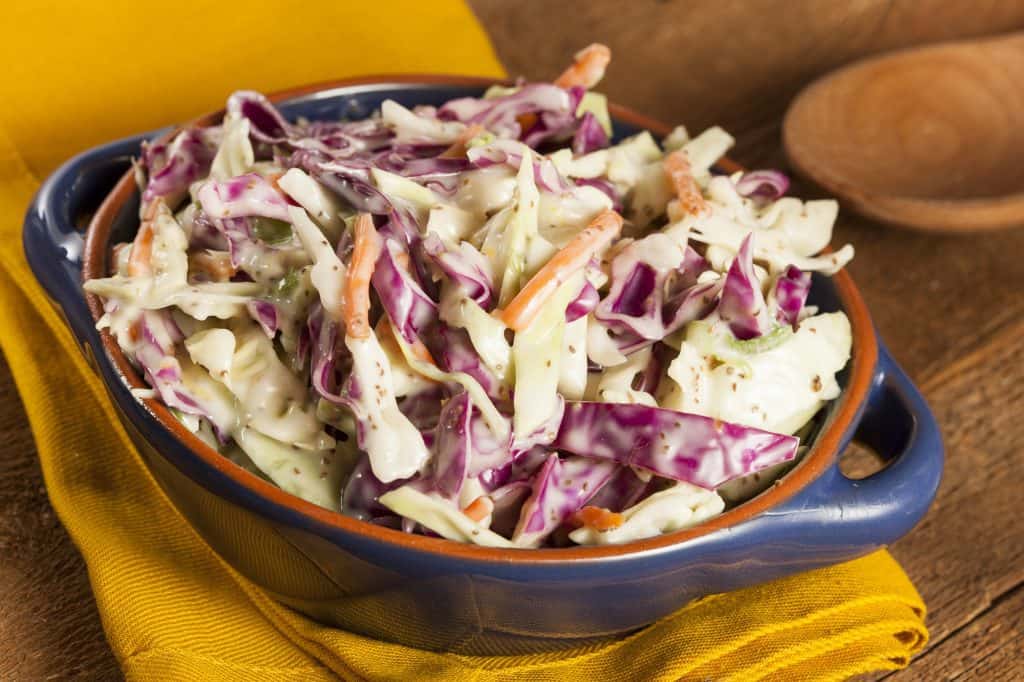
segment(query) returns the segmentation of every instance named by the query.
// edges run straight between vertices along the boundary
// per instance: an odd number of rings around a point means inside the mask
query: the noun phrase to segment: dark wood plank
[[[918,657],[911,667],[890,676],[893,681],[914,680],[1019,680],[1021,673],[1020,660],[1024,653],[1024,587],[1019,587],[995,600],[988,609],[957,631],[956,636],[945,639]]]
[[[1024,525],[1019,522],[1020,493],[1014,481],[1024,467],[1020,411],[1024,404],[1024,383],[1020,380],[1024,366],[1023,323],[1019,322],[1005,327],[965,357],[930,376],[922,386],[941,424],[948,453],[945,476],[936,503],[924,520],[911,534],[897,542],[891,550],[915,581],[928,606],[931,641],[924,657],[930,668],[947,664],[954,667],[958,656],[974,656],[976,645],[971,642],[976,622],[999,623],[1006,601],[1019,602],[1024,576]],[[1000,659],[1019,675],[1024,675],[1024,658]],[[917,663],[909,669],[916,673]]]
[[[715,123],[741,131],[779,117],[794,93],[813,78],[861,56],[919,43],[1015,30],[1024,23],[1024,7],[1018,3],[984,0],[969,2],[922,0],[910,3],[875,0],[848,3],[817,0],[750,0],[738,2],[660,0],[561,2],[543,0],[469,0],[511,74],[541,79],[557,76],[574,51],[593,41],[605,42],[614,50],[613,66],[601,88],[614,99],[665,121],[679,121],[698,129]]]

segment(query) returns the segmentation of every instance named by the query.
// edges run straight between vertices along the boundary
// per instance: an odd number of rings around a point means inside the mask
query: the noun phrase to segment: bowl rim
[[[146,411],[192,455],[257,498],[335,532],[341,531],[386,545],[480,563],[522,565],[621,559],[679,546],[689,541],[742,523],[786,501],[805,489],[831,466],[868,393],[877,359],[877,339],[866,306],[849,273],[844,269],[832,277],[840,302],[851,324],[853,341],[848,385],[802,461],[767,490],[725,512],[694,527],[620,545],[522,549],[493,548],[403,532],[362,521],[310,503],[243,469],[199,439],[175,418],[168,408],[153,398],[140,399]],[[436,85],[479,87],[509,83],[500,79],[436,74],[386,74],[336,80],[296,87],[267,95],[275,103],[298,98],[329,94],[331,90],[367,86],[425,86]],[[82,280],[105,276],[107,244],[115,217],[137,189],[132,169],[128,170],[104,199],[87,227],[82,264]],[[98,333],[106,354],[122,382],[129,388],[148,388],[106,328]],[[668,134],[670,126],[621,106],[609,102],[609,113],[616,119],[660,135]],[[100,297],[83,291],[88,308],[95,322],[104,314]],[[187,125],[210,125],[220,120],[224,109],[191,120]],[[730,173],[743,168],[727,158],[718,164]],[[175,134],[183,126],[176,126],[163,137]],[[161,451],[161,456],[181,467]]]

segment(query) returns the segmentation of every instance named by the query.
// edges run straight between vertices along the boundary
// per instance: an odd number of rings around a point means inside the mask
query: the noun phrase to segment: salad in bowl
[[[222,124],[187,128],[144,149],[135,169],[141,193],[140,224],[133,241],[112,247],[109,276],[84,283],[105,305],[98,327],[108,330],[148,383],[136,396],[161,400],[191,432],[239,465],[310,502],[374,524],[491,547],[512,548],[618,544],[694,526],[759,492],[793,465],[820,408],[840,394],[836,377],[851,357],[851,326],[843,312],[821,314],[806,303],[814,273],[833,275],[853,257],[852,246],[826,253],[838,205],[785,196],[789,181],[775,170],[720,174],[714,166],[734,142],[720,127],[691,136],[680,126],[660,142],[646,132],[616,142],[604,96],[593,91],[611,58],[607,47],[588,46],[556,81],[491,87],[484,95],[409,109],[389,99],[369,118],[351,121],[288,121],[260,94],[243,90],[230,96]]]

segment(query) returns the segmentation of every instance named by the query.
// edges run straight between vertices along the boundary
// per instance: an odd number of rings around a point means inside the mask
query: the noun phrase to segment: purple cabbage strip
[[[659,270],[645,262],[641,256],[645,247],[646,238],[631,244],[616,255],[611,264],[611,286],[608,294],[595,308],[595,317],[616,332],[627,332],[642,339],[653,340],[663,338],[662,307],[664,302],[665,282],[669,272]]]
[[[523,134],[517,119],[523,114],[560,113],[573,116],[581,94],[575,96],[563,89],[551,84],[543,83],[525,84],[512,94],[490,99],[474,98],[470,97],[451,100],[437,110],[437,118],[444,120],[457,120],[467,124],[479,124],[495,134],[512,136],[518,138]]]
[[[399,255],[404,252],[398,242],[389,238],[385,242],[372,276],[372,284],[384,308],[395,328],[407,343],[415,343],[428,325],[438,318],[437,304],[428,296],[410,274],[398,263]]]
[[[339,343],[340,334],[339,325],[326,317],[319,303],[315,303],[307,320],[307,328],[310,339],[311,369],[311,384],[315,393],[332,404],[348,408],[356,418],[357,438],[361,448],[364,440],[362,411],[358,403],[361,392],[361,388],[355,380],[353,373],[349,372],[346,380],[340,389],[338,383],[339,373],[339,364],[342,360],[350,361],[343,344]]]
[[[439,321],[424,340],[441,369],[447,372],[462,372],[474,378],[492,399],[503,400],[507,398],[507,389],[484,364],[476,352],[466,330],[449,326]]]
[[[398,402],[398,408],[421,433],[433,433],[438,425],[443,405],[448,397],[448,393],[443,386],[431,386],[420,391],[403,397]]]
[[[205,130],[198,128],[188,128],[179,133],[169,144],[162,144],[144,147],[142,160],[148,171],[148,181],[142,197],[142,202],[144,206],[159,198],[163,198],[172,210],[186,195],[191,183],[207,175],[216,151],[205,143]]]
[[[724,283],[724,277],[701,284],[695,284],[677,294],[665,303],[663,310],[663,317],[665,336],[673,333],[688,323],[705,317],[715,309],[716,301]]]
[[[775,314],[776,319],[779,323],[794,326],[798,323],[800,314],[806,302],[810,289],[812,279],[810,273],[803,272],[795,266],[790,265],[778,279],[775,285],[775,299],[777,307]]]
[[[494,505],[490,529],[508,538],[513,534],[520,515],[522,504],[532,491],[529,480],[515,480],[493,490],[488,495]]]
[[[289,205],[284,195],[265,178],[255,173],[248,173],[222,182],[214,180],[207,181],[198,191],[197,197],[204,211],[212,220],[257,216],[290,222],[288,209]]]
[[[513,541],[528,546],[537,546],[554,530],[585,505],[612,476],[617,468],[614,462],[571,456],[561,459],[557,453],[551,453],[534,480],[531,495],[522,506],[521,515],[513,536]]]
[[[149,383],[158,393],[164,404],[181,412],[206,418],[214,429],[219,440],[224,441],[232,424],[217,422],[208,408],[185,388],[182,382],[181,367],[174,355],[176,344],[184,339],[183,334],[174,322],[167,309],[156,311],[144,311],[139,319],[140,343],[134,352],[134,357]]]
[[[471,436],[471,425],[473,405],[467,392],[463,391],[447,401],[442,409],[436,432],[434,443],[433,479],[435,487],[441,494],[449,499],[456,499],[465,483],[469,466],[473,453],[473,446]]]
[[[459,287],[464,295],[478,304],[485,310],[490,310],[494,302],[493,279],[490,262],[468,242],[461,242],[457,248],[449,250],[436,234],[430,233],[423,240],[423,248],[426,255],[438,266],[445,276]]]
[[[239,270],[246,264],[245,252],[247,248],[267,249],[267,247],[259,243],[252,236],[249,223],[246,218],[226,218],[211,221],[214,227],[226,241],[232,266]]]
[[[722,320],[726,322],[737,339],[746,340],[758,337],[765,333],[772,325],[758,278],[754,270],[753,261],[753,235],[749,234],[744,240],[726,275],[718,307],[718,312]]]
[[[274,143],[281,141],[291,133],[292,127],[262,93],[251,91],[237,91],[229,97],[227,104],[227,111],[248,119],[250,123],[250,136],[259,142]]]
[[[524,451],[508,454],[507,449],[508,444],[504,443],[506,450],[503,457],[501,451],[495,450],[481,457],[474,458],[468,475],[482,485],[489,493],[515,483],[528,483],[546,460],[549,452],[546,448],[540,446]],[[492,468],[483,468],[490,465]]]
[[[474,449],[474,454],[469,466],[468,473],[469,477],[477,477],[485,472],[503,468],[507,465],[512,465],[508,472],[512,476],[516,461],[523,462],[523,457],[516,458],[511,455],[511,442],[512,434],[511,424],[507,422],[507,436],[502,439],[496,437],[487,422],[481,415],[479,411],[475,409],[470,424],[470,433]]]
[[[445,196],[451,196],[456,191],[459,174],[472,168],[472,164],[464,157],[452,158],[410,158],[394,152],[387,152],[376,156],[374,166],[415,181]]]
[[[537,148],[543,144],[549,142],[568,140],[573,136],[579,125],[579,119],[575,116],[586,89],[579,86],[573,86],[566,91],[569,97],[569,106],[567,110],[558,109],[538,112],[532,125],[520,134],[520,140],[532,148]]]
[[[189,246],[194,249],[208,249],[220,251],[230,250],[230,244],[218,225],[202,210],[198,209],[194,212],[190,231],[184,226],[189,233]]]
[[[346,482],[341,497],[341,511],[345,514],[366,521],[372,521],[376,522],[381,519],[397,518],[392,511],[377,502],[380,496],[404,484],[404,480],[398,480],[387,483],[383,483],[373,474],[368,455],[363,452]]]
[[[390,146],[394,133],[376,119],[371,118],[353,122],[312,121],[304,125],[293,126],[288,137],[288,144],[294,148],[319,150],[333,157],[353,155],[357,153],[375,151],[386,148],[390,150]]]
[[[482,169],[498,165],[506,165],[516,170],[521,166],[523,150],[521,146],[516,142],[508,140],[498,140],[491,144],[470,148],[467,152],[467,157],[475,168]],[[554,165],[549,159],[534,157],[533,162],[534,180],[539,189],[553,193],[560,193],[571,189],[572,184],[560,175]]]
[[[596,287],[588,280],[584,280],[584,283],[578,296],[568,304],[566,311],[566,322],[569,323],[587,315],[595,309],[600,299],[599,293]]]
[[[653,477],[646,481],[640,478],[631,467],[623,466],[618,466],[615,472],[594,496],[589,500],[588,504],[615,512],[620,512],[633,506],[649,494],[656,483],[657,479]]]
[[[775,170],[758,170],[744,173],[736,184],[737,193],[747,197],[758,197],[773,201],[784,195],[788,189],[790,184],[789,178],[784,174]]]
[[[616,461],[622,464],[647,470],[664,477],[685,482],[712,490],[733,479],[791,459],[795,456],[799,440],[794,437],[716,420],[708,417],[641,405],[588,402],[571,402],[567,404],[558,438],[553,445],[563,451],[587,457]]]
[[[280,319],[276,305],[268,301],[262,300],[253,300],[245,304],[250,315],[260,326],[269,338],[274,338],[275,335],[279,328]]]
[[[689,288],[696,284],[699,276],[711,267],[708,261],[689,245],[684,248],[684,254],[682,262],[675,272],[675,277],[670,283],[668,295],[670,297],[681,289]]]
[[[371,166],[369,161],[350,158],[340,159],[327,159],[321,154],[304,151],[295,152],[286,162],[286,165],[303,169],[326,187],[341,197],[357,211],[380,215],[385,215],[392,211],[392,204],[376,187],[370,178],[369,170]]]
[[[621,353],[628,355],[666,337],[688,323],[706,316],[714,310],[724,277],[701,284],[696,283],[700,273],[707,269],[708,263],[688,246],[681,263],[675,270],[661,272],[639,259],[628,246],[612,263],[612,286],[608,294],[595,308],[595,317],[612,331],[611,337]]]
[[[710,313],[709,291],[712,298],[718,293],[714,285],[696,286],[697,277],[709,267],[708,263],[687,245],[681,261],[674,269],[659,269],[645,262],[643,255],[645,250],[658,245],[653,241],[665,238],[657,232],[626,247],[613,260],[611,266],[611,285],[608,295],[595,307],[595,317],[613,331],[619,350],[627,354],[664,337],[687,322]]]
[[[609,139],[601,123],[592,112],[587,111],[579,120],[579,124],[572,141],[572,149],[575,155],[582,155],[605,148],[609,145]]]

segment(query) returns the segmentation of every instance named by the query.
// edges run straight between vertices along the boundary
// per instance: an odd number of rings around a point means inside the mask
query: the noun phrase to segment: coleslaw
[[[776,170],[719,174],[713,166],[734,143],[719,127],[692,137],[680,126],[659,143],[648,131],[616,141],[605,98],[594,90],[611,58],[607,47],[591,45],[552,83],[522,81],[433,107],[386,101],[372,117],[356,121],[288,121],[259,92],[234,92],[221,125],[185,128],[166,141],[145,145],[135,167],[142,200],[135,240],[112,247],[109,276],[83,285],[105,303],[98,327],[112,334],[150,387],[136,395],[161,401],[196,436],[241,466],[304,500],[375,524],[492,547],[521,548],[622,543],[692,526],[755,494],[795,463],[814,415],[841,392],[835,376],[851,357],[851,330],[844,313],[820,313],[807,303],[813,273],[832,275],[853,258],[852,246],[822,254],[830,239],[838,205],[785,196],[789,180]]]

